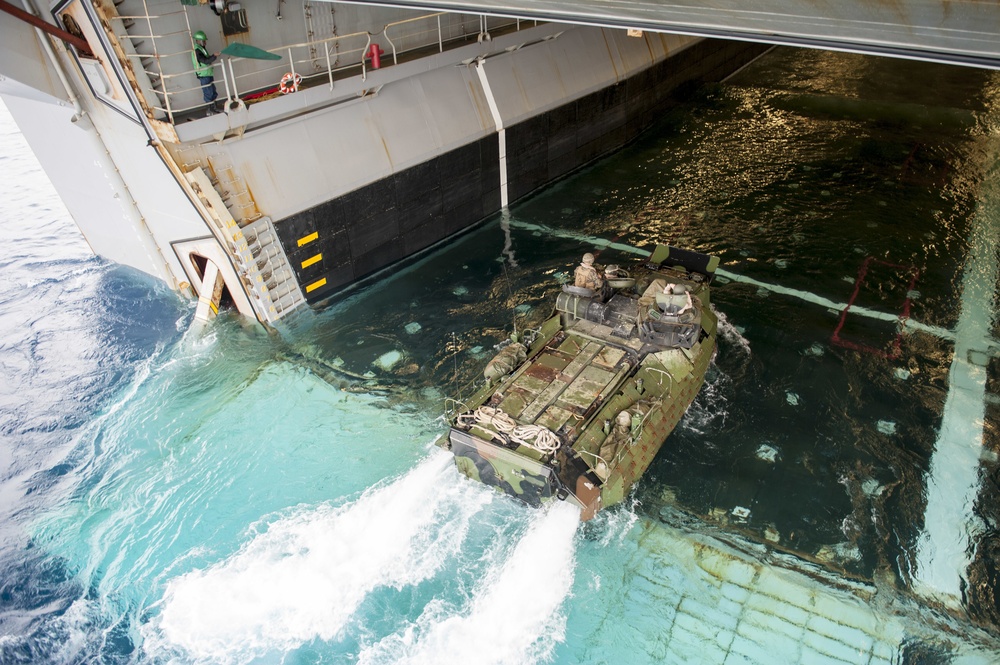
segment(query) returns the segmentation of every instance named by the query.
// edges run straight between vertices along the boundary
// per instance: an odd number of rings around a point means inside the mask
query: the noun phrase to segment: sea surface
[[[1000,236],[1000,72],[779,47],[725,81],[683,99],[635,143],[517,204],[502,215],[314,311],[301,312],[272,333],[225,312],[205,330],[191,330],[194,306],[144,274],[94,257],[6,112],[0,106],[0,436],[0,662],[7,663],[890,663],[1000,663],[1000,489],[996,347],[997,240]],[[596,252],[600,263],[626,265],[656,241],[718,255],[723,267],[712,294],[722,325],[718,352],[703,390],[628,501],[582,526],[569,505],[532,510],[460,476],[447,454],[434,447],[446,399],[464,392],[511,330],[539,326],[583,252]]]

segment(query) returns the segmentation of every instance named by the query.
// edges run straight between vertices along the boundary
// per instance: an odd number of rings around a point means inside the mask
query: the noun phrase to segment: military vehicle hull
[[[512,342],[486,367],[486,380],[471,397],[456,404],[448,415],[451,427],[438,443],[451,451],[462,474],[536,506],[553,499],[577,503],[585,521],[602,509],[622,501],[650,464],[700,390],[715,350],[717,318],[711,308],[710,287],[718,258],[660,245],[647,260],[629,272],[613,271],[601,291],[565,286],[557,298],[556,313],[522,343]]]

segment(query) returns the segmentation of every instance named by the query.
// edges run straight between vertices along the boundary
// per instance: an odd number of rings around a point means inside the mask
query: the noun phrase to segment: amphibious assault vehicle
[[[715,350],[717,319],[710,305],[710,287],[719,258],[659,244],[648,258],[629,272],[610,265],[594,289],[566,284],[556,299],[555,314],[537,330],[512,339],[484,369],[486,381],[468,400],[454,402],[447,415],[451,428],[437,443],[453,453],[459,470],[470,478],[498,488],[533,505],[554,499],[570,501],[580,506],[582,520],[590,519],[601,509],[621,501],[644,472],[700,390]]]

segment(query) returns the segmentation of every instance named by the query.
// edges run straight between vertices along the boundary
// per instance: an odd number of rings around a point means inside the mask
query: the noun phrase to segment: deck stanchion
[[[327,66],[329,81],[330,90],[332,91],[334,87],[334,81],[332,73],[332,67],[330,59],[329,44],[324,45],[324,50]]]
[[[239,95],[236,83],[236,76],[233,68],[232,61],[231,57],[228,61],[229,70],[232,81],[232,94],[234,99],[237,100],[239,99]]]
[[[371,43],[371,35],[372,34],[368,33],[367,40],[365,48],[362,53],[361,59],[362,75],[362,80],[366,82],[366,56],[369,50]]]

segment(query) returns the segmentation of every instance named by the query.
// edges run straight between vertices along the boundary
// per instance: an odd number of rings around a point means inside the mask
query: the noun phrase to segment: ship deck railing
[[[287,75],[300,78],[298,90],[327,84],[332,91],[336,81],[358,76],[365,81],[372,68],[370,50],[373,44],[382,49],[381,68],[407,62],[479,41],[491,40],[492,36],[518,31],[526,26],[535,27],[539,22],[472,14],[436,12],[412,17],[389,23],[376,33],[365,31],[261,49],[282,58],[278,60],[223,56],[214,64],[215,83],[225,110],[262,102],[281,95],[280,82]],[[153,117],[175,124],[205,115],[207,109],[191,58],[190,27],[185,16],[180,24],[182,12],[143,13],[115,16],[120,27],[115,32],[125,32],[135,47],[149,39],[152,52],[140,52],[136,47],[125,50],[135,69],[145,72],[151,84],[144,97]],[[155,27],[158,22],[169,29],[158,33]],[[144,1],[144,11],[150,11]]]

